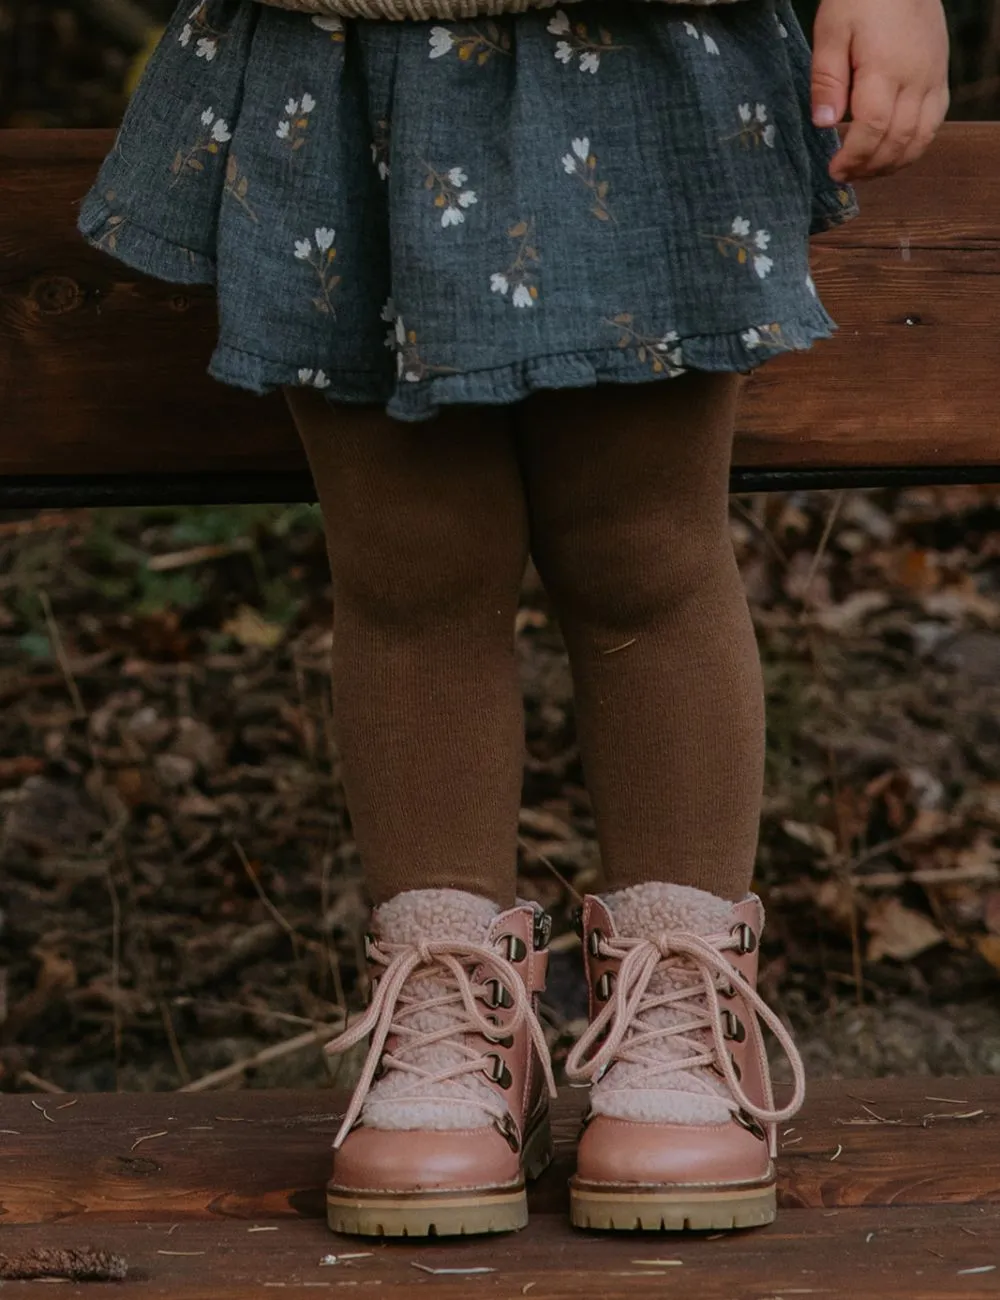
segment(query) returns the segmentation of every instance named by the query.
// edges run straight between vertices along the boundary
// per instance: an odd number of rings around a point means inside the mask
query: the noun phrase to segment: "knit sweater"
[[[451,21],[552,7],[558,5],[575,3],[579,0],[262,0],[277,7],[296,11],[358,19],[426,21],[435,19]],[[738,0],[654,0],[654,2],[701,6],[734,3]]]

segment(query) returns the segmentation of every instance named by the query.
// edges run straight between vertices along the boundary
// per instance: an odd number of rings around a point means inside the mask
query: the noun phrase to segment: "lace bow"
[[[734,1113],[745,1112],[763,1124],[782,1123],[800,1109],[805,1095],[805,1069],[792,1039],[778,1017],[722,953],[740,945],[733,935],[703,937],[689,932],[674,932],[653,940],[616,939],[599,943],[599,956],[621,959],[612,997],[569,1053],[565,1066],[568,1079],[595,1082],[618,1059],[643,1066],[648,1076],[707,1067],[719,1069],[729,1089]],[[790,1064],[794,1082],[793,1098],[784,1108],[774,1109],[755,1103],[742,1088],[727,1047],[719,996],[720,988],[733,984],[748,1007],[774,1034]],[[656,994],[649,991],[650,982],[662,963],[679,959],[695,968],[696,982]],[[668,1026],[652,1026],[643,1019],[656,1008],[671,1007],[691,1011],[691,1018]],[[655,1045],[674,1038],[692,1053],[675,1059],[655,1054]],[[720,1096],[708,1081],[695,1073],[691,1077],[706,1095]],[[701,1035],[706,1028],[711,1033],[712,1045],[706,1045]],[[633,1077],[628,1088],[638,1086]]]
[[[364,1017],[325,1047],[328,1054],[342,1053],[371,1033],[371,1045],[363,1070],[334,1143],[339,1148],[360,1115],[380,1064],[416,1076],[413,1095],[394,1094],[393,1101],[428,1100],[425,1088],[489,1069],[492,1059],[461,1040],[468,1034],[495,1038],[512,1034],[525,1025],[537,1054],[550,1096],[557,1096],[545,1037],[519,972],[493,948],[483,944],[461,941],[430,941],[415,945],[373,944],[371,957],[385,966]],[[513,1000],[501,1028],[481,1011],[478,1003],[486,999],[491,980],[472,986],[468,966],[483,968]],[[406,1058],[445,1040],[467,1059],[435,1071]],[[419,1012],[458,1010],[459,1003],[466,1014],[434,1030],[418,1030],[407,1023],[407,1018]],[[405,987],[418,970],[421,978],[445,976],[448,985],[438,994],[412,993]],[[507,1120],[508,1112],[498,1099],[495,1105],[479,1095],[462,1098],[490,1113],[499,1124]],[[386,1042],[391,1035],[399,1039],[395,1052],[383,1055]]]

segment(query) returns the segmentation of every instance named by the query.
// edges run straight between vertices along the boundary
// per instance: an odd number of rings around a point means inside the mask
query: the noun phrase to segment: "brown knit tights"
[[[747,889],[756,846],[762,780],[764,727],[761,677],[755,640],[727,526],[727,490],[737,378],[694,374],[668,383],[543,394],[512,410],[447,410],[433,423],[405,426],[374,410],[337,410],[311,390],[287,389],[287,397],[309,457],[326,524],[334,592],[334,704],[347,798],[372,900],[377,903],[404,889],[455,886],[510,904],[514,898],[517,822],[523,770],[523,718],[513,647],[513,622],[529,548],[556,609],[571,657],[581,746],[609,889],[653,879],[689,884],[736,899]]]

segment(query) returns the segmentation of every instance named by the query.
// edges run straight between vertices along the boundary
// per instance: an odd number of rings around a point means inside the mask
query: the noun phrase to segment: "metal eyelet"
[[[748,923],[740,923],[732,928],[731,935],[739,938],[739,946],[738,951],[739,955],[747,955],[754,952],[757,947],[757,937]]]
[[[612,994],[615,983],[615,974],[611,971],[606,971],[597,981],[595,987],[595,995],[598,1000],[604,1002],[608,1001]]]
[[[492,1062],[492,1068],[484,1072],[491,1081],[504,1089],[508,1089],[513,1081],[511,1072],[502,1058],[497,1054],[489,1054],[487,1058]]]
[[[600,955],[600,945],[604,937],[600,930],[595,928],[590,933],[588,937],[587,944],[588,953],[591,957],[597,959]]]
[[[543,910],[535,913],[533,929],[533,946],[536,951],[546,948],[550,942],[553,923],[551,915]]]
[[[520,1134],[517,1125],[512,1116],[508,1113],[502,1120],[494,1120],[494,1125],[505,1139],[512,1150],[515,1154],[520,1152],[521,1148]]]
[[[514,998],[510,991],[503,985],[499,979],[493,979],[485,983],[484,987],[491,991],[492,1000],[487,1002],[486,1006],[492,1009],[502,1008],[508,1009],[514,1005]]]
[[[383,1059],[380,1058],[373,1074],[373,1080],[379,1080],[383,1078],[388,1071]]]
[[[723,1035],[726,1039],[742,1043],[746,1038],[746,1029],[743,1023],[737,1015],[729,1009],[725,1009],[722,1013],[722,1020],[724,1028]]]
[[[767,1135],[761,1123],[753,1116],[742,1109],[733,1113],[733,1120],[742,1127],[753,1134],[757,1138],[762,1141],[767,1141]]]
[[[506,957],[509,962],[521,962],[527,955],[527,946],[521,938],[515,935],[506,935],[502,937],[505,947]]]

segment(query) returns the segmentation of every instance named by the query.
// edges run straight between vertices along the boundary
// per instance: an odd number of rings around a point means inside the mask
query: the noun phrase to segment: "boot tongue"
[[[642,1083],[645,1067],[622,1060],[593,1089],[592,1106],[595,1112],[648,1122],[715,1123],[728,1121],[731,1112],[721,1099],[729,1095],[724,1081],[707,1066],[671,1071]],[[618,937],[654,940],[663,935],[682,931],[703,937],[727,933],[734,922],[733,903],[696,888],[653,881],[603,896],[602,900],[611,914]],[[647,992],[654,997],[681,988],[702,988],[701,978],[690,959],[679,958],[659,968],[650,979]],[[660,1057],[664,1062],[684,1060],[696,1053],[695,1043],[711,1044],[711,1036],[706,1030],[678,1037],[666,1037],[643,1050],[645,1055]],[[705,1008],[705,997],[692,997],[681,1002],[655,1009],[643,1015],[645,1025],[665,1029],[689,1021]]]
[[[442,1083],[424,1086],[414,1074],[391,1069],[370,1091],[363,1113],[364,1124],[381,1129],[446,1129],[478,1128],[491,1121],[476,1099],[489,1098],[495,1105],[499,1096],[482,1075],[466,1074]],[[372,928],[379,940],[391,945],[415,946],[423,942],[461,942],[487,945],[492,923],[502,910],[497,904],[479,895],[448,889],[406,891],[385,902],[374,912]],[[421,1049],[404,1051],[401,1059],[436,1074],[468,1059],[458,1046],[460,1035],[452,1041],[445,1039]],[[410,1011],[402,1019],[409,1028],[426,1033],[461,1024],[465,1015],[462,1006]],[[429,1000],[454,990],[454,983],[443,970],[412,977],[405,988],[408,998]]]

